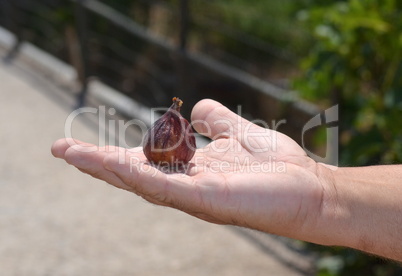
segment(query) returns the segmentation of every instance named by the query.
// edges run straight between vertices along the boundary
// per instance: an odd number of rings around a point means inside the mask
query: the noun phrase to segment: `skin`
[[[55,157],[63,159],[83,172],[105,181],[114,186],[134,193],[155,204],[176,208],[200,219],[214,223],[235,225],[320,244],[346,246],[402,262],[402,182],[402,166],[380,166],[356,168],[339,168],[314,162],[297,143],[287,136],[273,130],[262,128],[240,117],[219,103],[212,100],[203,100],[196,104],[192,112],[192,121],[197,132],[214,140],[208,146],[197,150],[190,164],[183,173],[170,173],[151,166],[147,161],[141,148],[126,149],[114,147],[99,148],[94,145],[70,139],[62,139],[55,142],[52,147],[52,152]]]

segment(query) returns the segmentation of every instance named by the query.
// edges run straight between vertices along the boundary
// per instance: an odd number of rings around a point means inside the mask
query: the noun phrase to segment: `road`
[[[309,275],[311,259],[294,249],[294,242],[274,236],[233,227],[209,224],[172,209],[155,206],[132,194],[112,187],[103,182],[84,174],[51,155],[50,148],[53,141],[64,136],[66,120],[73,110],[73,97],[64,88],[54,84],[47,76],[24,61],[22,57],[10,63],[0,62],[0,270],[2,275],[187,275],[282,275],[290,276]],[[99,142],[99,129],[96,124],[98,113],[90,116],[77,116],[72,125],[74,137],[94,143]],[[135,144],[141,138],[138,133],[132,136]]]

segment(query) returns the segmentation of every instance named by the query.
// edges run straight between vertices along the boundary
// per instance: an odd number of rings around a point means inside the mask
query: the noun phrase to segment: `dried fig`
[[[196,149],[196,145],[194,133],[190,124],[180,113],[180,109],[183,103],[179,98],[175,97],[173,99],[173,103],[166,113],[162,116],[153,124],[144,137],[143,144],[143,150],[145,155],[150,162],[157,165],[167,166],[171,167],[174,166],[179,167],[187,164],[194,155]]]

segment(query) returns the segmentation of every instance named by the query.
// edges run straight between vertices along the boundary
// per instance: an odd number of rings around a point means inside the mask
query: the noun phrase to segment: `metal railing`
[[[179,31],[178,41],[171,41],[166,38],[152,34],[147,29],[126,16],[97,0],[60,0],[56,1],[42,0],[33,1],[25,0],[0,0],[0,23],[16,35],[17,41],[7,56],[10,60],[17,54],[22,41],[29,41],[70,64],[76,69],[81,88],[77,101],[77,105],[84,105],[89,78],[96,76],[105,83],[148,106],[168,105],[172,96],[182,97],[187,102],[183,111],[188,117],[191,107],[199,100],[207,97],[217,99],[234,110],[241,103],[245,117],[262,119],[268,121],[279,118],[289,119],[287,124],[281,130],[299,141],[302,127],[306,121],[319,112],[317,107],[296,97],[294,93],[275,86],[245,71],[200,52],[188,50],[188,40],[191,24],[188,0],[181,0],[178,12]],[[268,45],[259,40],[255,47],[264,48]],[[235,36],[247,37],[247,34],[234,33]]]

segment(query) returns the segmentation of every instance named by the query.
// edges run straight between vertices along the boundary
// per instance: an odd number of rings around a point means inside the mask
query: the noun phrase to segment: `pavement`
[[[311,256],[302,251],[296,241],[240,228],[210,224],[173,209],[155,206],[128,192],[114,188],[77,170],[51,155],[50,148],[55,139],[63,137],[66,120],[73,110],[74,100],[71,86],[62,83],[55,84],[49,76],[34,67],[21,56],[12,62],[0,62],[0,275],[231,275],[283,275],[289,276],[312,275]],[[73,137],[95,143],[99,142],[98,113],[90,116],[77,116],[72,125]],[[130,135],[132,143],[138,143],[141,139],[138,132]],[[4,57],[4,50],[0,50],[0,55]]]

